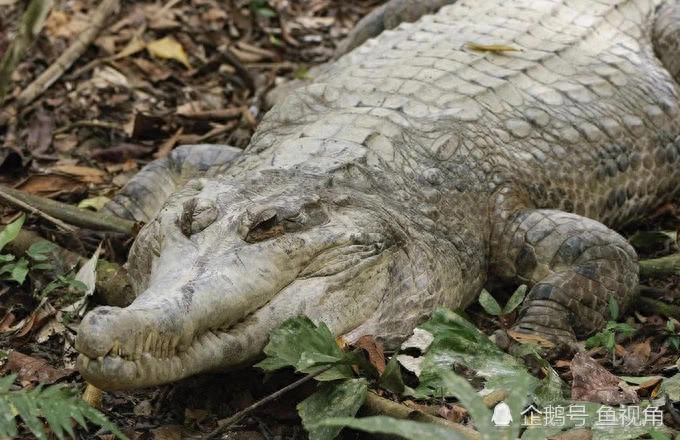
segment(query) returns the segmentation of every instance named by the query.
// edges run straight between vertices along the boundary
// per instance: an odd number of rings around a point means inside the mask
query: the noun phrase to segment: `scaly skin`
[[[290,316],[305,315],[327,323],[333,332],[352,340],[371,333],[392,347],[440,305],[455,308],[470,304],[490,278],[531,285],[514,329],[568,342],[602,327],[611,296],[623,307],[630,301],[637,283],[637,257],[626,241],[612,230],[636,219],[680,192],[680,121],[678,117],[678,47],[680,24],[678,3],[640,0],[519,0],[508,2],[468,0],[444,7],[436,14],[385,32],[332,64],[311,85],[298,89],[267,113],[247,150],[237,159],[223,156],[209,178],[194,179],[173,194],[139,235],[129,257],[131,278],[140,296],[126,309],[102,307],[85,316],[77,338],[80,371],[87,380],[104,389],[134,388],[173,381],[199,372],[249,363],[260,354],[270,330]],[[509,45],[522,50],[498,53],[470,50],[465,43]],[[123,195],[139,202],[153,199],[130,190]],[[165,198],[155,197],[153,212]],[[200,156],[207,146],[190,150]]]

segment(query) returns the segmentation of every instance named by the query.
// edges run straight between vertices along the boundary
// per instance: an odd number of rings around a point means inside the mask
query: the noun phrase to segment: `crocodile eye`
[[[218,215],[218,210],[214,201],[200,198],[193,198],[183,203],[182,213],[178,221],[181,232],[188,237],[203,230],[215,221]]]
[[[286,231],[280,221],[279,215],[278,215],[275,209],[266,209],[266,210],[259,212],[252,221],[252,225],[248,230],[245,236],[244,240],[249,243],[253,243],[258,242],[281,235]]]

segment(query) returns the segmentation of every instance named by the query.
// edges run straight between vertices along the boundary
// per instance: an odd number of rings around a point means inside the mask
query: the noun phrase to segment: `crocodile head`
[[[146,225],[138,236],[129,256],[130,279],[140,295],[127,308],[99,307],[84,317],[77,336],[78,366],[85,379],[103,389],[128,389],[175,381],[192,374],[245,364],[257,358],[267,341],[268,333],[287,318],[304,315],[327,324],[336,335],[347,335],[349,339],[366,334],[382,334],[387,340],[403,338],[433,307],[433,299],[417,295],[428,290],[427,261],[413,249],[410,253],[403,245],[403,235],[376,201],[356,193],[335,191],[328,183],[312,185],[311,180],[267,177],[235,183],[222,180],[194,180],[173,196],[153,221]],[[403,301],[404,309],[394,310],[394,302]],[[403,298],[386,301],[387,296]]]

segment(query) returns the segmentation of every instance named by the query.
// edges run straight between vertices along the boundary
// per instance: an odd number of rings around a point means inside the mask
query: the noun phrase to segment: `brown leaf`
[[[374,336],[370,335],[364,335],[356,341],[357,342],[353,345],[366,351],[368,355],[370,363],[376,367],[380,375],[385,371],[386,365],[383,345],[375,341]]]
[[[53,167],[50,170],[76,176],[105,176],[106,172],[98,169],[89,167],[72,165],[57,165]]]
[[[164,70],[162,67],[155,63],[144,58],[132,58],[131,61],[148,77],[151,82],[155,83],[166,80],[171,76],[172,72],[168,70]]]
[[[53,367],[45,360],[22,354],[15,350],[9,352],[7,363],[4,368],[4,373],[17,373],[21,382],[38,382],[44,384],[51,384],[63,378],[71,375],[75,373],[75,369],[57,369]]]
[[[26,139],[26,144],[31,153],[34,157],[38,157],[47,151],[52,143],[52,139],[54,127],[54,121],[52,116],[41,106],[35,114],[28,129],[28,135]]]
[[[572,389],[572,398],[575,400],[582,400],[609,405],[631,404],[639,401],[637,394],[617,377],[612,374],[585,353],[577,353],[571,361],[571,369],[573,378]]]
[[[154,158],[160,158],[168,156],[176,144],[179,138],[183,133],[183,129],[181,126],[171,137],[166,140],[159,146],[158,151],[153,154]]]
[[[45,175],[35,175],[32,175],[19,185],[18,189],[20,189],[26,192],[46,196],[54,196],[59,194],[77,192],[84,189],[84,184],[70,177],[53,174]]]
[[[98,149],[91,152],[91,157],[97,161],[119,163],[128,161],[129,159],[142,157],[147,155],[151,152],[152,147],[143,146],[138,144],[126,143],[122,143],[109,148]]]
[[[9,310],[1,320],[0,318],[0,333],[5,333],[11,331],[12,331],[12,325],[17,317],[10,311]]]
[[[463,421],[467,415],[467,410],[461,407],[453,404],[450,408],[445,405],[439,406],[438,412],[439,416],[455,423],[459,423]]]
[[[642,398],[647,398],[654,399],[657,395],[660,390],[663,379],[663,377],[654,377],[639,385],[637,391],[638,395]]]
[[[507,330],[507,334],[513,339],[521,344],[534,344],[544,348],[554,348],[556,345],[547,339],[540,336],[531,334],[523,333],[511,330]]]
[[[592,440],[592,433],[591,429],[585,428],[581,428],[577,429],[570,430],[565,432],[554,436],[548,437],[548,440]]]
[[[185,431],[184,427],[180,425],[165,425],[151,430],[154,436],[153,439],[156,440],[181,440],[182,436]]]

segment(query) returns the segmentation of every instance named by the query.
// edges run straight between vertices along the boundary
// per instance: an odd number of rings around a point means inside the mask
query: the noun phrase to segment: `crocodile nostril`
[[[116,333],[113,330],[111,323],[118,316],[120,309],[112,307],[100,307],[87,314],[79,326],[78,334],[76,340],[76,349],[90,358],[96,358],[105,356],[114,348],[116,340],[115,337]]]

